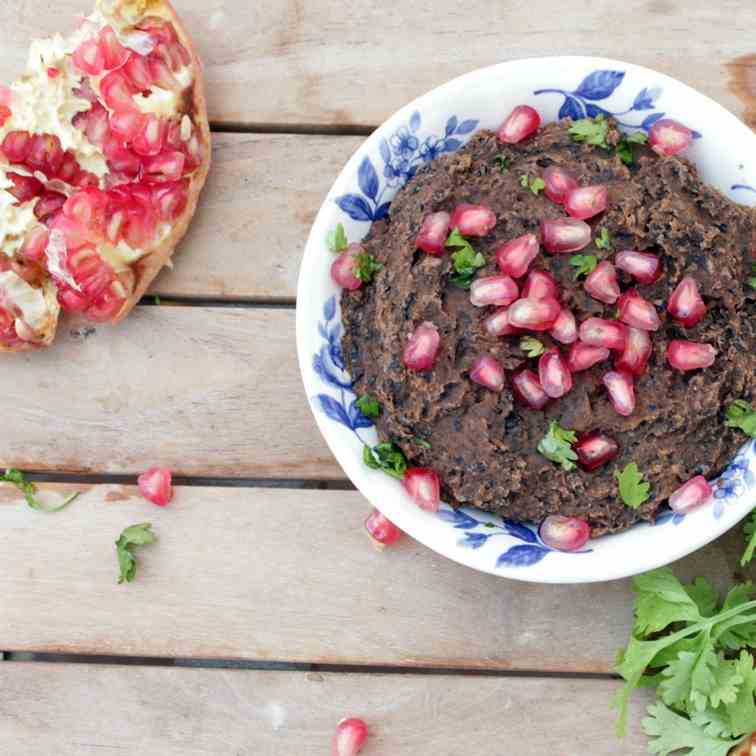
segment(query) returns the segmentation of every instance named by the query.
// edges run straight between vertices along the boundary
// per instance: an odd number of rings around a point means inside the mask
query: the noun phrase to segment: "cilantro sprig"
[[[348,246],[348,241],[343,226],[340,222],[336,227],[329,232],[326,238],[326,242],[329,249],[335,254],[337,254],[342,251]]]
[[[727,407],[725,413],[726,417],[725,424],[728,427],[740,429],[750,437],[756,438],[756,411],[750,403],[744,400],[736,400]]]
[[[650,498],[650,483],[644,480],[644,475],[640,472],[636,463],[631,462],[621,471],[615,470],[614,475],[618,483],[620,496],[624,504],[636,510],[643,503]]]
[[[355,277],[366,283],[370,282],[373,278],[375,274],[383,268],[382,264],[377,261],[375,257],[365,250],[361,250],[355,257],[355,264],[353,270]]]
[[[575,268],[575,272],[574,276],[576,280],[583,276],[587,276],[594,271],[598,264],[598,258],[593,255],[572,255],[570,258],[570,265]]]
[[[609,232],[607,228],[602,226],[599,232],[599,236],[594,239],[594,242],[597,248],[609,251],[613,251],[613,243]]]
[[[459,230],[455,228],[448,237],[445,246],[458,249],[451,255],[454,272],[448,277],[452,283],[464,289],[469,289],[478,269],[484,267],[486,263],[484,256],[473,248],[471,244],[460,234]]]
[[[379,402],[368,394],[364,394],[355,401],[355,405],[366,418],[374,419],[380,416],[381,412],[381,406]]]
[[[141,523],[125,528],[115,543],[120,573],[117,583],[132,582],[136,576],[137,561],[133,551],[136,547],[150,544],[156,541],[157,537],[152,531],[152,523]]]
[[[511,159],[501,153],[498,153],[494,158],[494,162],[499,169],[501,173],[506,173],[510,169]]]
[[[744,536],[746,541],[746,547],[741,558],[741,566],[746,566],[751,562],[756,551],[756,511],[753,511],[745,521],[743,527]]]
[[[533,337],[525,336],[520,341],[520,348],[531,358],[535,358],[540,356],[544,353],[546,348],[541,341]]]
[[[525,188],[530,190],[536,197],[545,187],[545,183],[543,179],[539,177],[531,177],[526,174],[520,175],[520,185]]]
[[[574,141],[587,144],[608,148],[607,139],[609,124],[604,115],[600,114],[593,118],[587,118],[578,120],[573,122],[569,129],[569,133]]]
[[[562,428],[556,420],[551,420],[547,434],[538,442],[537,451],[544,457],[558,464],[566,471],[570,471],[576,468],[575,462],[578,458],[571,445],[576,442],[576,432]]]
[[[20,470],[13,468],[9,468],[0,477],[0,482],[6,482],[15,485],[24,495],[25,500],[29,507],[37,511],[48,513],[52,513],[60,511],[66,507],[80,495],[80,492],[74,492],[66,498],[58,505],[48,505],[44,504],[37,498],[36,491],[36,486],[30,481],[26,480],[25,476]]]
[[[629,166],[633,164],[634,160],[634,156],[632,146],[634,144],[645,144],[648,140],[646,133],[642,131],[639,131],[628,134],[624,134],[616,146],[616,153],[625,164]]]
[[[365,445],[363,449],[363,461],[369,468],[374,469],[381,470],[395,478],[402,480],[407,469],[407,461],[401,450],[393,443],[380,443],[373,447]]]

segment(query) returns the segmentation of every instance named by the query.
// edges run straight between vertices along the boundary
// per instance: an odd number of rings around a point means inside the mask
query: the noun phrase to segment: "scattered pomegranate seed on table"
[[[626,345],[624,350],[615,358],[614,365],[617,370],[628,372],[635,376],[641,376],[645,371],[653,350],[651,338],[647,331],[628,326]]]
[[[377,509],[374,508],[365,521],[365,528],[372,539],[378,544],[382,546],[389,546],[396,542],[401,537],[402,532],[399,528]]]
[[[675,370],[686,371],[710,367],[715,362],[717,351],[712,345],[690,341],[680,340],[672,340],[667,346],[667,361]]]
[[[689,147],[693,140],[693,132],[682,124],[672,119],[660,119],[649,128],[648,144],[654,151],[663,156],[670,156],[675,155]]]
[[[549,403],[550,398],[544,390],[537,375],[531,370],[526,368],[518,371],[513,374],[511,380],[514,394],[522,403],[535,410],[541,410]]]
[[[578,187],[577,181],[571,176],[561,167],[552,165],[546,168],[543,173],[543,179],[545,184],[544,193],[550,200],[558,204],[564,204],[565,198],[568,192]]]
[[[610,355],[610,351],[607,347],[594,346],[581,342],[577,342],[572,344],[568,354],[567,363],[569,370],[574,373],[587,370],[599,363],[608,359]]]
[[[521,294],[521,299],[559,299],[559,290],[555,280],[547,271],[535,270],[529,273],[526,279]]]
[[[491,355],[485,354],[477,357],[474,362],[470,370],[470,379],[477,384],[496,392],[503,390],[505,382],[505,377],[504,370],[499,362]]]
[[[525,105],[521,105],[514,108],[510,114],[497,130],[496,135],[500,142],[512,144],[518,143],[537,131],[541,124],[541,118],[538,112],[532,107]]]
[[[549,333],[556,340],[563,344],[568,345],[574,343],[578,337],[578,332],[577,323],[574,315],[569,309],[562,307],[560,314]]]
[[[470,289],[470,301],[476,307],[483,307],[492,305],[499,306],[507,306],[517,299],[519,295],[517,284],[508,275],[501,275],[476,278],[472,283]]]
[[[593,471],[613,460],[619,452],[619,445],[614,439],[600,431],[592,431],[592,432],[580,434],[573,447],[578,457],[578,461],[585,470]]]
[[[669,505],[672,510],[678,513],[685,513],[693,510],[704,504],[711,496],[713,492],[710,485],[702,475],[698,475],[689,480],[670,495],[669,500]]]
[[[408,340],[403,353],[403,363],[410,369],[418,371],[430,370],[434,365],[440,346],[440,337],[437,327],[432,323],[426,321],[418,326]]]
[[[171,471],[167,468],[163,467],[152,467],[147,470],[138,477],[138,487],[143,497],[159,506],[166,506],[171,500],[173,495]]]
[[[615,266],[620,269],[629,274],[640,284],[652,284],[656,282],[661,275],[662,271],[661,261],[656,255],[630,250],[624,250],[617,253],[615,260]]]
[[[676,287],[669,300],[667,309],[670,314],[677,322],[686,327],[692,327],[698,324],[706,313],[706,306],[700,294],[698,283],[692,276],[685,276]]]
[[[421,509],[430,512],[437,512],[440,506],[440,481],[436,472],[430,468],[409,467],[406,471],[402,484],[405,489]]]
[[[514,278],[519,278],[526,274],[530,265],[538,255],[540,247],[537,237],[533,234],[526,234],[510,241],[499,247],[496,252],[496,261],[501,272]]]
[[[541,524],[539,528],[539,534],[542,541],[548,546],[554,549],[567,552],[579,550],[586,544],[590,537],[591,530],[589,524],[581,518],[558,515],[548,515]]]
[[[368,736],[368,729],[366,724],[362,719],[356,718],[343,719],[338,723],[333,743],[332,756],[356,756],[361,750]]]
[[[486,206],[463,203],[456,206],[451,216],[449,227],[452,229],[457,229],[462,236],[467,237],[471,236],[480,237],[485,236],[495,227],[497,220],[493,210]]]
[[[605,260],[599,263],[595,269],[588,275],[584,283],[584,287],[590,296],[597,300],[607,304],[614,304],[620,296],[621,292],[617,279],[615,267],[610,262]]]
[[[516,301],[508,308],[508,322],[512,326],[526,330],[541,331],[548,331],[553,327],[557,320],[561,311],[561,307],[558,301],[552,298],[537,299],[529,298],[524,298]]]
[[[621,295],[618,302],[619,317],[622,322],[629,326],[646,331],[657,331],[661,325],[661,321],[654,305],[646,300],[634,289],[630,289]]]
[[[633,380],[631,375],[623,371],[608,371],[602,378],[602,382],[606,388],[611,402],[614,408],[620,415],[627,416],[631,416],[635,408],[635,397]]]
[[[572,376],[568,367],[557,349],[548,349],[541,357],[539,361],[539,380],[544,391],[550,398],[557,399],[569,393],[573,385]]]
[[[571,218],[559,218],[557,219],[544,219],[541,224],[541,236],[544,249],[551,253],[567,253],[582,250],[591,242],[591,227],[582,220]]]
[[[449,234],[449,229],[451,216],[445,212],[437,212],[426,216],[419,232],[416,238],[416,247],[432,255],[441,255],[444,251],[445,244]]]
[[[608,199],[608,190],[606,186],[597,185],[595,186],[577,187],[572,189],[567,192],[564,198],[564,207],[568,214],[573,218],[584,220],[592,217],[606,210]]]
[[[627,326],[619,322],[595,317],[590,317],[579,326],[579,337],[582,342],[588,345],[620,351],[625,349],[628,331]]]
[[[521,330],[509,324],[507,310],[509,308],[503,307],[497,310],[483,320],[483,329],[490,335],[496,337],[521,333]]]

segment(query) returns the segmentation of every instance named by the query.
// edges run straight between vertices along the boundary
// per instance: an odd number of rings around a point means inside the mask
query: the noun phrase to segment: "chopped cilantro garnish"
[[[632,144],[645,144],[648,139],[646,132],[638,131],[629,134],[625,134],[616,146],[616,153],[627,166],[632,165],[634,161],[634,157],[632,148]]]
[[[537,451],[546,458],[560,465],[565,471],[570,471],[576,468],[574,461],[578,458],[571,445],[576,441],[576,432],[562,428],[557,421],[551,420],[547,434],[542,438],[537,447]]]
[[[602,249],[609,251],[613,251],[613,245],[611,237],[607,228],[602,226],[600,229],[599,236],[593,240],[597,248]]]
[[[534,337],[526,336],[520,340],[520,347],[529,357],[533,358],[541,356],[545,351],[545,347],[543,343]]]
[[[502,173],[508,172],[510,166],[511,160],[506,156],[500,153],[494,157],[494,162],[499,168]]]
[[[569,132],[574,141],[602,147],[609,148],[606,139],[608,134],[609,124],[604,115],[600,114],[593,118],[586,118],[575,121],[569,128]]]
[[[593,255],[572,255],[570,259],[570,263],[575,269],[575,278],[576,280],[582,276],[588,276],[597,267],[598,261],[597,257]]]
[[[130,526],[123,530],[117,541],[115,542],[120,572],[118,583],[129,582],[133,581],[136,575],[137,562],[133,552],[135,547],[153,543],[156,539],[151,523],[143,523]]]
[[[383,266],[376,259],[376,258],[365,250],[361,250],[355,257],[355,265],[353,271],[356,278],[366,283],[371,281],[376,272],[381,270]]]
[[[348,246],[348,241],[342,224],[340,222],[336,227],[329,232],[326,238],[326,241],[329,248],[335,254],[340,252]]]
[[[364,394],[356,400],[355,405],[366,418],[375,419],[381,414],[381,406],[379,402],[368,394]]]
[[[620,495],[624,504],[636,510],[641,504],[649,499],[650,491],[650,484],[643,479],[643,475],[639,470],[635,462],[629,464],[621,471],[615,470],[614,475],[618,482]]]
[[[59,505],[51,506],[42,504],[36,496],[36,488],[34,484],[26,479],[24,475],[20,470],[11,468],[6,470],[4,474],[0,477],[0,482],[7,482],[16,486],[24,495],[25,500],[29,507],[38,511],[49,513],[57,512],[63,509],[76,499],[81,494],[78,492],[74,492],[66,498]]]
[[[751,437],[756,438],[756,411],[751,404],[743,400],[736,400],[727,407],[725,425],[728,427],[737,428],[741,430]]]
[[[374,447],[364,446],[363,451],[363,460],[366,465],[372,469],[379,469],[396,478],[403,479],[407,468],[407,461],[400,449],[394,443],[380,443]]]
[[[445,246],[458,249],[451,255],[454,272],[449,278],[452,283],[464,289],[469,289],[474,278],[477,270],[485,266],[486,261],[483,255],[474,249],[470,243],[460,234],[458,229],[454,229],[447,239]]]
[[[534,195],[538,195],[545,187],[545,183],[543,179],[539,177],[530,177],[526,174],[523,174],[520,178],[520,185],[525,188],[530,190]]]
[[[427,449],[432,449],[432,444],[424,439],[417,437],[416,436],[414,440],[416,444],[422,448]]]

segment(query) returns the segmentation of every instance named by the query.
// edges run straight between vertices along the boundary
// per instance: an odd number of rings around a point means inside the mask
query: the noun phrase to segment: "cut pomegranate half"
[[[710,367],[715,362],[717,351],[714,347],[708,344],[682,340],[672,340],[667,347],[667,359],[672,368],[682,371],[688,371]]]
[[[440,346],[440,336],[437,328],[432,322],[424,322],[418,326],[408,340],[403,353],[403,362],[410,370],[421,371],[429,370],[434,366]]]
[[[589,523],[581,518],[558,515],[548,515],[541,524],[539,530],[539,535],[544,544],[556,550],[570,552],[580,550],[590,538],[591,530]]]
[[[660,119],[654,123],[649,130],[648,139],[649,146],[660,155],[667,156],[672,156],[688,148],[693,140],[693,132],[681,123],[671,119]]]
[[[602,378],[602,382],[607,390],[611,402],[614,408],[620,415],[627,416],[631,416],[635,408],[635,397],[633,380],[631,374],[621,371],[609,371]]]
[[[521,333],[521,329],[511,326],[508,321],[507,308],[503,307],[497,310],[483,320],[483,328],[489,335],[497,337]]]
[[[451,216],[449,225],[450,229],[457,229],[462,236],[466,237],[470,236],[479,237],[486,236],[496,225],[497,220],[493,210],[486,206],[463,203],[456,206]]]
[[[609,304],[613,304],[620,296],[620,290],[614,266],[609,262],[605,260],[598,264],[596,268],[588,275],[584,283],[584,287],[590,296],[599,301]]]
[[[552,220],[546,219],[541,222],[541,236],[543,245],[546,251],[552,253],[566,253],[580,250],[588,246],[591,240],[591,227],[582,220],[571,218],[560,218]]]
[[[661,275],[662,271],[661,262],[657,256],[649,253],[645,253],[632,250],[624,250],[617,253],[615,260],[615,266],[631,275],[638,283],[645,284],[651,284],[657,281]]]
[[[529,266],[538,255],[540,247],[537,237],[533,234],[526,234],[510,241],[499,247],[496,252],[496,259],[499,269],[505,274],[517,279],[527,273]]]
[[[562,168],[558,166],[553,165],[546,168],[543,173],[543,178],[545,185],[544,191],[547,197],[552,201],[558,204],[563,204],[567,193],[578,187],[577,181]]]
[[[535,270],[529,273],[526,279],[521,294],[521,298],[526,299],[559,299],[559,290],[555,280],[547,271]]]
[[[570,190],[566,193],[564,200],[564,208],[571,217],[583,220],[590,218],[606,210],[608,199],[608,190],[606,186],[600,185],[595,186],[577,187]]]
[[[591,346],[582,342],[577,342],[571,345],[567,360],[567,365],[572,373],[584,371],[608,359],[611,351],[607,348],[598,346]]]
[[[618,302],[619,317],[621,321],[631,327],[647,331],[657,331],[661,325],[659,316],[653,304],[644,299],[635,289],[630,289],[621,295]]]
[[[617,370],[628,372],[635,376],[641,376],[645,371],[653,350],[651,338],[648,332],[634,327],[628,327],[627,332],[627,339],[625,348],[615,360],[614,365]]]
[[[148,500],[159,506],[166,506],[171,500],[173,495],[171,471],[167,468],[163,467],[153,467],[142,473],[138,478],[138,486],[141,494]]]
[[[409,467],[401,484],[423,511],[437,512],[440,506],[440,481],[436,472],[430,468]]]
[[[430,254],[438,256],[442,254],[449,234],[450,214],[442,211],[430,214],[424,220],[415,242],[417,248],[422,250]]]
[[[508,309],[508,321],[511,326],[525,330],[542,331],[548,331],[553,327],[557,320],[561,311],[561,307],[558,301],[552,298],[537,299],[529,298],[516,300]]]
[[[686,327],[692,327],[698,324],[706,313],[706,306],[701,296],[696,279],[691,276],[685,276],[676,287],[669,300],[667,310],[677,322]]]
[[[474,362],[470,370],[470,379],[477,384],[496,392],[502,391],[504,387],[505,379],[504,371],[500,363],[491,355],[485,354],[477,357]]]
[[[557,399],[569,393],[573,386],[572,375],[566,363],[557,349],[548,349],[541,357],[539,361],[539,379],[545,393],[551,398]]]
[[[579,463],[586,471],[593,471],[613,460],[619,452],[619,445],[614,439],[600,431],[592,431],[592,432],[580,434],[573,448],[577,455]]]
[[[519,297],[518,285],[507,275],[477,278],[473,281],[470,288],[470,301],[476,307],[482,307],[492,305],[498,306],[509,305]]]
[[[401,536],[402,532],[399,528],[377,509],[373,509],[367,517],[365,521],[365,527],[369,535],[378,544],[384,546],[389,546],[396,542]]]
[[[533,108],[527,105],[521,105],[514,108],[510,114],[497,130],[496,135],[501,142],[512,144],[518,143],[537,131],[541,124],[541,118],[538,112]]]
[[[709,500],[713,493],[712,488],[702,475],[698,475],[686,482],[672,493],[669,498],[669,505],[671,509],[677,513],[687,513],[703,505]]]
[[[579,328],[579,339],[587,345],[621,351],[625,349],[627,338],[627,327],[619,322],[595,317],[591,317],[582,323]]]
[[[578,337],[578,332],[577,323],[574,315],[569,309],[562,307],[560,314],[549,333],[556,340],[563,344],[568,345],[576,341]]]

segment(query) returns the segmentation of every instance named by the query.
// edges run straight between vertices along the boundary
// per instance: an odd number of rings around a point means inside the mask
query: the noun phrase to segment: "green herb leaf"
[[[643,480],[643,475],[639,470],[636,463],[629,463],[621,472],[615,469],[614,476],[618,480],[620,495],[624,503],[631,508],[636,509],[644,502],[649,499],[650,491],[650,483]]]
[[[609,128],[609,124],[603,114],[599,114],[594,118],[588,118],[575,121],[569,128],[569,132],[574,141],[607,148],[609,147],[606,140]]]
[[[639,131],[623,135],[616,147],[616,153],[625,164],[629,166],[633,164],[634,160],[634,156],[632,148],[632,144],[645,144],[648,139],[646,132]]]
[[[546,349],[543,343],[534,337],[526,336],[520,340],[520,347],[530,358],[534,358],[538,357],[544,353]]]
[[[356,400],[355,405],[366,418],[374,419],[380,416],[381,412],[381,406],[379,402],[368,394],[364,394]]]
[[[35,485],[31,482],[26,480],[23,473],[19,469],[9,468],[0,478],[0,482],[7,482],[12,484],[24,494],[25,500],[29,507],[35,510],[46,513],[52,513],[60,511],[66,507],[80,495],[80,492],[74,492],[57,505],[48,505],[44,504],[37,498]]]
[[[500,153],[494,157],[494,162],[500,169],[501,173],[505,173],[509,171],[511,161],[508,157]]]
[[[676,713],[660,701],[647,707],[648,715],[642,722],[643,731],[651,738],[648,747],[649,753],[665,756],[686,748],[685,756],[727,756],[728,752],[737,744],[737,740],[720,738],[709,735],[691,720]]]
[[[130,526],[123,530],[117,541],[115,542],[120,573],[117,583],[132,582],[136,575],[137,562],[134,553],[135,547],[153,543],[156,539],[151,523],[143,523]]]
[[[547,434],[542,438],[537,447],[537,451],[546,458],[558,464],[566,471],[570,471],[576,468],[574,463],[578,458],[571,445],[576,441],[576,432],[562,428],[557,421],[551,420]]]
[[[753,275],[747,279],[747,282],[750,287],[756,289],[756,275]],[[751,267],[751,273],[756,274],[756,262],[754,262]]]
[[[455,228],[448,237],[445,246],[458,249],[451,255],[454,272],[449,276],[449,280],[454,284],[464,289],[469,289],[478,269],[484,267],[486,263],[484,256],[473,248],[471,244],[460,234],[459,230]]]
[[[364,282],[370,282],[375,274],[380,271],[383,267],[381,263],[377,262],[376,258],[364,249],[355,256],[355,265],[353,270],[355,277]]]
[[[609,251],[613,251],[613,244],[608,229],[605,227],[601,227],[600,232],[598,237],[593,240],[597,248],[602,249]]]
[[[401,450],[393,443],[380,443],[374,447],[364,446],[363,451],[363,460],[366,465],[372,469],[382,470],[393,477],[403,480],[407,467],[407,462]]]
[[[427,449],[433,449],[432,444],[426,440],[415,436],[414,440],[416,444],[422,448]]]
[[[520,185],[527,189],[529,188],[534,195],[538,195],[545,187],[545,183],[543,179],[539,177],[530,178],[527,174],[523,174],[520,178]]]
[[[756,547],[756,511],[753,511],[746,520],[743,526],[743,530],[746,541],[746,547],[741,559],[741,566],[745,566],[752,561]]]
[[[335,255],[345,249],[348,245],[348,241],[342,224],[340,222],[336,227],[329,232],[326,238],[326,241],[329,248]]]
[[[598,260],[596,256],[592,255],[572,255],[570,258],[570,263],[575,269],[575,278],[576,280],[583,276],[587,276],[594,271],[598,264]]]
[[[155,305],[159,305],[161,304],[161,300],[159,295],[154,295],[154,303]]]
[[[756,438],[756,411],[751,404],[743,400],[736,400],[727,407],[725,425],[728,427],[737,428],[741,430],[751,437]]]

